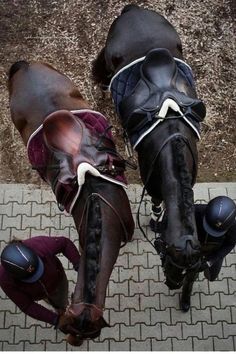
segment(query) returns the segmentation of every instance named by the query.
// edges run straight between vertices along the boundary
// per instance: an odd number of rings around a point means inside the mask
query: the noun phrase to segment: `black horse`
[[[139,164],[142,181],[155,206],[159,207],[164,200],[165,210],[161,231],[161,238],[156,238],[155,247],[161,255],[166,278],[166,283],[170,289],[181,287],[185,272],[197,269],[200,262],[199,244],[196,231],[194,212],[193,186],[195,182],[197,173],[197,150],[196,143],[199,138],[199,126],[205,115],[205,106],[197,97],[191,68],[184,62],[183,58],[181,41],[174,27],[161,15],[153,11],[141,8],[136,5],[129,5],[124,7],[120,15],[112,24],[104,47],[93,64],[93,80],[104,88],[110,89],[115,106],[126,136],[138,153]]]

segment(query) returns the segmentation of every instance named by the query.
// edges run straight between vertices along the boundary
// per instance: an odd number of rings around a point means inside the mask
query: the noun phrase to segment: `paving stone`
[[[150,309],[147,309],[143,311],[138,311],[131,309],[129,311],[129,315],[131,323],[130,324],[131,326],[139,323],[147,325],[151,325],[151,316]]]
[[[208,295],[203,293],[200,293],[201,308],[203,309],[208,306],[211,306],[214,302],[214,306],[218,308],[220,308],[220,297],[219,299],[220,294],[219,293],[211,294]]]
[[[0,313],[0,329],[3,328],[8,327],[6,326],[5,325],[5,318],[6,312],[2,311]]]
[[[164,294],[160,294],[160,309],[163,310],[167,308],[173,307],[174,308],[179,307],[179,294],[176,294],[168,296],[169,295]]]
[[[103,351],[101,352],[108,351],[109,349],[109,341],[107,340],[103,341],[105,342],[101,342],[89,341],[88,348],[89,346],[88,350],[91,351]]]
[[[231,314],[230,307],[227,307],[223,309],[217,309],[213,306],[212,305],[211,311],[212,321],[211,319],[212,324],[216,324],[220,321],[225,321],[229,323],[231,322]],[[234,322],[233,320],[232,322]],[[236,324],[236,321],[235,322]]]
[[[2,350],[5,351],[23,351],[24,349],[24,342],[23,342],[16,344],[9,344],[9,343],[4,341],[3,344]]]
[[[148,296],[150,295],[149,282],[150,281],[146,280],[142,282],[132,281],[134,280],[129,280],[129,296],[132,296],[136,294],[145,294],[143,295]]]
[[[38,230],[44,229],[44,225],[42,225],[41,220],[42,220],[41,218],[45,216],[38,215],[30,217],[23,215],[22,218],[22,229],[26,229],[27,228],[32,227]]]
[[[125,311],[115,311],[111,309],[110,311],[109,309],[110,315],[110,319],[111,317],[110,324],[112,326],[113,326],[118,323],[122,323],[128,326],[129,324],[130,326],[130,310],[128,309],[123,310]],[[116,329],[117,331],[117,328]]]
[[[213,338],[214,344],[214,351],[234,351],[234,340],[233,336],[230,336],[226,339],[224,339],[216,337]]]
[[[162,336],[160,339],[164,340],[168,338],[172,338],[175,337],[181,340],[182,339],[186,339],[184,338],[183,337],[181,324],[179,323],[178,323],[174,325],[168,325],[164,323],[161,323],[160,326],[161,326]],[[186,338],[188,337],[187,335]]]
[[[140,302],[138,300],[138,304],[140,303],[140,310],[144,310],[148,308],[154,308],[160,310],[160,294],[157,294],[151,297],[145,296],[141,294],[140,295]],[[137,306],[136,309],[139,309]]]
[[[20,313],[19,314],[7,312],[6,314],[5,321],[5,328],[8,328],[15,325],[16,326],[18,326],[25,329],[26,317],[24,314]]]
[[[171,338],[165,339],[167,340],[160,340],[151,338],[152,351],[172,351],[172,343]]]
[[[221,293],[219,294],[220,300],[220,305],[221,303],[220,307],[222,308],[225,308],[227,306],[236,306],[236,293],[227,295],[223,293]]]
[[[204,321],[202,325],[203,330],[203,334],[204,338],[206,338],[212,336],[218,336],[219,338],[223,338],[222,326],[222,322],[219,322],[215,324],[210,324],[205,322]]]
[[[119,279],[121,283],[127,279],[133,280],[137,282],[139,281],[139,267],[135,267],[132,269],[127,268],[123,268],[121,265],[119,268]]]
[[[36,328],[37,327],[33,326],[30,328],[21,328],[17,326],[15,327],[15,333],[14,342],[17,344],[21,342],[22,341],[26,341],[26,340],[30,342],[31,343],[40,342],[35,334],[36,332]],[[13,326],[9,328],[12,329],[14,328]]]
[[[51,210],[50,203],[45,203],[43,204],[34,202],[31,203],[32,209],[32,216],[42,214],[48,216],[46,217],[51,217]],[[29,205],[29,202],[28,204],[25,205]],[[25,212],[24,213],[25,215]]]
[[[234,323],[229,323],[223,322],[223,338],[228,338],[230,336],[235,336],[236,331],[235,333],[236,324]]]
[[[118,341],[121,339],[120,336],[120,331],[121,323],[116,320],[116,315],[121,313],[116,312],[118,313],[113,313],[111,316],[111,322],[109,323],[111,326],[112,327],[107,327],[105,331],[102,331],[99,337],[99,342],[104,342],[104,340],[112,338],[117,341]],[[114,322],[114,321],[117,322],[113,325],[112,326],[112,322]],[[114,319],[113,317],[113,321],[112,320],[112,315],[113,315]],[[121,315],[120,317],[117,318],[121,318]]]
[[[196,337],[200,339],[203,338],[202,327],[201,323],[197,323],[192,325],[191,326],[186,323],[182,323],[183,339],[187,339],[189,337]]]
[[[132,339],[131,340],[131,351],[136,351],[136,352],[140,351],[144,352],[145,351],[150,351],[151,349],[151,339],[148,339],[144,341],[136,341]]]
[[[140,325],[141,335],[141,339],[144,340],[148,339],[149,338],[155,338],[160,340],[166,338],[162,338],[161,333],[161,325],[163,324],[158,323],[154,325],[154,326],[142,324]]]
[[[14,201],[20,203],[22,203],[23,199],[23,190],[21,186],[15,185],[2,185],[2,189],[3,189],[5,193],[4,194],[4,203],[6,204],[10,201]]]
[[[176,338],[172,338],[173,347],[173,351],[193,351],[193,340],[192,338],[184,339],[186,340],[181,340]]]
[[[175,324],[179,322],[183,322],[189,324],[191,324],[191,310],[187,312],[183,312],[179,309],[178,309],[171,307],[170,309],[166,309],[165,311],[169,310],[170,312],[170,324]],[[166,323],[168,323],[167,321]]]
[[[13,216],[12,210],[13,208],[13,203],[11,202],[6,203],[8,204],[4,204],[0,205],[0,207],[1,213],[9,217]],[[22,204],[21,206],[21,214],[22,212]]]
[[[151,325],[156,325],[154,324],[160,323],[171,324],[170,313],[171,309],[169,308],[164,309],[166,310],[157,310],[152,308],[150,309],[151,317]]]
[[[34,189],[34,186],[32,189],[28,189],[23,191],[23,203],[26,203],[30,201],[40,203],[42,203],[42,193],[41,189]]]
[[[203,351],[204,352],[209,351],[213,351],[214,349],[213,339],[212,337],[201,339],[194,337],[193,338],[193,351],[197,351],[199,352]]]
[[[121,352],[125,351],[127,352],[131,350],[130,347],[131,349],[131,343],[130,345],[131,340],[129,339],[124,340],[126,341],[120,341],[118,342],[113,339],[110,339],[109,344],[109,351],[123,351]]]
[[[14,217],[8,217],[7,215],[3,215],[2,224],[2,229],[4,230],[8,228],[14,228],[19,229],[21,228],[22,218],[24,218],[24,215],[18,215]]]
[[[23,214],[27,216],[32,216],[32,204],[31,202],[23,204],[17,203],[18,202],[13,202],[12,205],[12,216],[18,216],[16,215],[20,214],[24,215]],[[39,213],[42,213],[42,206],[43,205],[39,204]]]
[[[121,324],[120,327],[120,340],[122,341],[126,339],[128,337],[130,339],[132,339],[139,340],[141,335],[141,324],[136,324],[132,326],[126,326],[123,324]]]
[[[199,322],[204,322],[202,321],[209,323],[211,322],[211,308],[209,307],[203,308],[205,309],[200,308],[200,309],[195,307],[191,307],[189,312],[188,312],[191,316],[191,323],[194,324],[195,324]],[[214,312],[214,307],[213,310]]]
[[[66,341],[53,343],[51,341],[47,340],[46,339],[45,346],[45,351],[66,351],[67,345]]]
[[[119,311],[120,309],[120,295],[115,295],[112,297],[108,297],[108,296],[106,297],[105,306],[106,309],[112,309],[116,311]]]
[[[56,342],[56,330],[54,330],[53,326],[51,326],[48,328],[43,328],[43,327],[38,325],[36,328],[36,342],[40,342],[41,340],[41,339],[50,341],[55,342]]]

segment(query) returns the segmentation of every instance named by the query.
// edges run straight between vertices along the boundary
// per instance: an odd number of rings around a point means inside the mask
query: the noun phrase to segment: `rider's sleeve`
[[[235,223],[226,234],[225,239],[220,248],[218,249],[220,250],[215,251],[213,255],[209,255],[207,258],[207,261],[209,261],[211,265],[213,264],[221,258],[223,258],[232,251],[236,244],[236,223]]]
[[[76,247],[72,241],[68,238],[66,237],[61,236],[57,237],[44,237],[44,241],[50,254],[55,255],[62,253],[73,265],[75,269],[77,268],[79,263],[80,257],[80,255]]]
[[[3,290],[6,294],[17,306],[23,312],[27,315],[35,319],[54,325],[57,320],[58,316],[59,315],[54,312],[33,301],[32,300],[28,295],[20,291],[19,290],[16,285],[5,284],[1,284],[1,286]]]

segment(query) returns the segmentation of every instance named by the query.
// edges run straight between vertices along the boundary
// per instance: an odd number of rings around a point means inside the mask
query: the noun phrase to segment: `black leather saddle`
[[[146,57],[140,68],[140,79],[130,95],[125,97],[121,102],[119,106],[120,117],[124,128],[127,132],[129,136],[141,129],[146,125],[153,124],[153,120],[158,119],[158,114],[164,102],[169,98],[176,102],[184,115],[199,122],[204,119],[206,112],[205,106],[202,101],[196,98],[195,90],[191,86],[183,73],[179,70],[173,57],[167,49],[154,49],[149,52]]]

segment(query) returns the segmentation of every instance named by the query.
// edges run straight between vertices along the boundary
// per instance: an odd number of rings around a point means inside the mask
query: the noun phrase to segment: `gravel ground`
[[[91,79],[91,63],[104,43],[108,29],[115,18],[129,1],[99,1],[59,0],[55,1],[43,0],[0,0],[0,36],[1,42],[0,63],[0,98],[2,110],[1,114],[0,139],[0,183],[41,183],[37,174],[30,169],[26,156],[26,151],[17,132],[14,128],[10,118],[7,90],[6,86],[7,72],[11,64],[18,60],[39,61],[48,62],[67,75],[76,83],[84,96],[94,108],[105,114],[111,121],[114,126],[113,130],[120,152],[124,153],[123,143],[119,124],[116,119],[110,98],[103,98],[99,89],[95,87]],[[236,181],[236,153],[235,92],[233,83],[236,83],[235,66],[235,24],[236,4],[234,0],[154,0],[150,1],[133,1],[133,3],[158,11],[168,19],[176,28],[179,33],[183,43],[185,59],[192,68],[194,72],[199,95],[207,105],[207,116],[202,126],[202,139],[199,145],[199,168],[198,181]],[[128,178],[131,183],[140,182],[137,172],[128,172]]]

